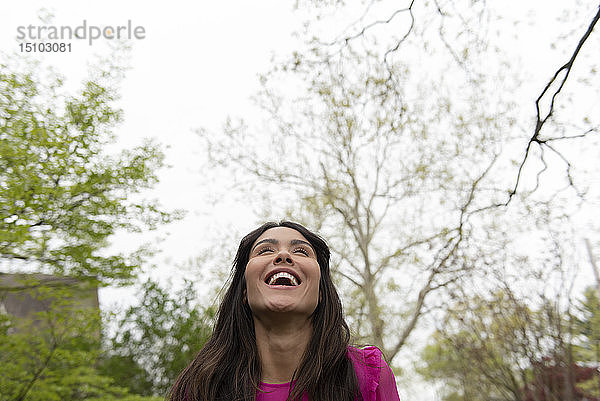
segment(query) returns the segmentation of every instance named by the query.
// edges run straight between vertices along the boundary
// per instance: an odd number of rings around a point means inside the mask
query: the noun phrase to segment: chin
[[[305,305],[304,306],[298,305],[295,303],[282,301],[273,300],[275,301],[267,302],[266,311],[274,313],[288,313],[296,315],[306,315],[306,317],[310,317],[316,308],[316,305],[312,307]]]
[[[294,312],[295,310],[294,306],[286,305],[274,304],[276,305],[269,305],[267,309],[267,311],[277,313],[285,313]]]
[[[287,300],[282,299],[280,300],[276,300],[268,301],[266,306],[266,310],[272,312],[284,313],[285,312],[292,312],[296,311],[296,307],[298,306],[294,303]]]

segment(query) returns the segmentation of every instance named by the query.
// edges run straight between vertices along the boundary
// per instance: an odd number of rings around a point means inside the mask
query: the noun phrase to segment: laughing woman
[[[219,309],[217,322],[211,338],[190,364],[179,376],[170,394],[170,401],[287,401],[399,401],[393,374],[377,348],[371,347],[360,349],[349,346],[350,336],[348,327],[343,317],[342,305],[330,276],[329,264],[330,252],[324,240],[299,224],[284,221],[280,223],[266,223],[243,238],[235,257],[233,277]]]

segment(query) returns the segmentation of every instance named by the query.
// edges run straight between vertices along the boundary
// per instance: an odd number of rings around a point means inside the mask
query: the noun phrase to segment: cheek
[[[311,276],[311,281],[313,281],[316,292],[320,293],[321,289],[321,274],[319,265],[317,264],[312,271]]]
[[[321,270],[319,264],[315,261],[312,271],[313,271],[313,275],[318,282],[320,282],[321,276]]]
[[[250,263],[248,263],[245,271],[244,276],[246,284],[246,288],[245,292],[246,298],[253,295],[256,291],[255,286],[256,279],[258,278],[259,273],[255,266]]]
[[[246,284],[257,278],[260,273],[260,272],[257,265],[251,261],[246,265],[244,276],[246,280]]]

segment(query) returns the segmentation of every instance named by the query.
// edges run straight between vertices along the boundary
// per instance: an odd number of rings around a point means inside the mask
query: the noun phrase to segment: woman
[[[330,252],[324,240],[297,223],[283,221],[279,223],[266,223],[243,238],[235,257],[233,277],[219,309],[217,322],[211,338],[191,363],[179,376],[170,394],[170,401],[207,401],[218,400],[269,401],[301,400],[322,401],[387,401],[398,400],[393,374],[381,357],[379,350],[373,347],[362,349],[349,347],[349,329],[343,318],[342,305],[330,276],[329,264]]]

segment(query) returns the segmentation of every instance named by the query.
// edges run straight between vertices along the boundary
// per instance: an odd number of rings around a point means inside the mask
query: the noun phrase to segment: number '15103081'
[[[52,52],[56,53],[60,52],[63,53],[67,52],[71,53],[71,43],[43,42],[39,43],[35,42],[31,43],[19,43],[21,53],[22,52],[40,52],[38,53],[47,52]]]

